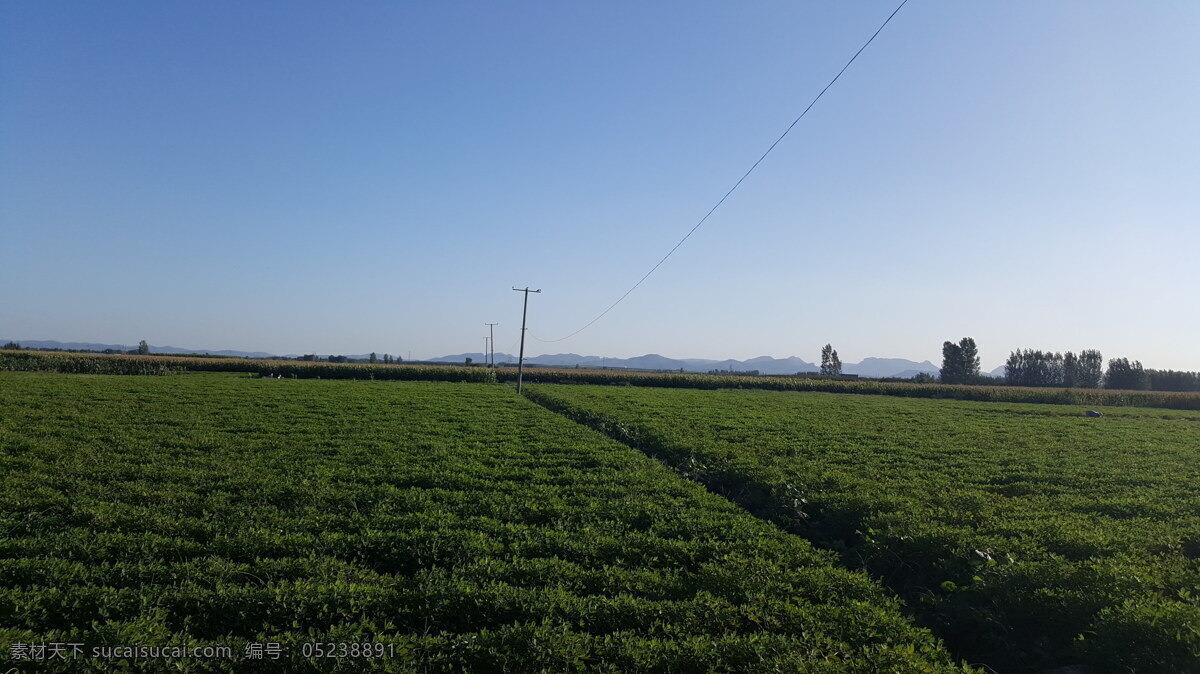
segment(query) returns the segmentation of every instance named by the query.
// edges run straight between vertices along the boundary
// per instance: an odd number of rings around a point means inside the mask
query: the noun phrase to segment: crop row
[[[523,380],[530,383],[612,385],[713,390],[724,389],[756,389],[776,391],[819,392],[995,402],[1036,403],[1099,406],[1131,406],[1200,411],[1200,393],[1095,389],[933,384],[886,381],[777,376],[735,376],[655,372],[626,372],[603,370],[539,368],[526,369]],[[517,370],[508,366],[493,370],[485,367],[348,364],[297,361],[62,353],[58,352],[0,351],[0,371],[38,371],[91,374],[169,374],[187,371],[206,372],[242,372],[275,377],[297,378],[490,382],[512,382],[517,380]]]
[[[27,371],[81,374],[152,375],[176,374],[186,372],[242,372],[274,377],[297,378],[475,382],[485,383],[498,381],[495,374],[487,368],[475,367],[392,365],[380,365],[225,358],[187,357],[155,355],[89,354],[62,352],[0,351],[0,371]]]
[[[561,384],[610,385],[711,390],[732,389],[755,389],[771,391],[814,392],[878,395],[912,398],[966,400],[970,401],[1081,405],[1096,406],[1133,406],[1188,410],[1200,410],[1200,394],[1192,393],[1066,388],[1057,389],[1005,386],[965,385],[785,376],[735,376],[674,373],[597,371],[537,368],[525,371],[524,380],[529,383]],[[515,372],[506,369],[497,373],[502,381],[516,380]]]
[[[240,654],[249,641],[284,643],[293,650],[306,641],[379,642],[398,647],[394,657],[359,661],[178,661],[189,671],[339,670],[432,671],[960,671],[932,636],[903,617],[897,598],[864,574],[839,568],[835,556],[757,519],[641,454],[499,388],[475,384],[270,380],[215,374],[146,378],[0,373],[0,645],[0,658],[16,642],[80,642],[90,644],[229,644]],[[162,671],[163,661],[96,661],[59,668]],[[13,662],[40,672],[47,663]]]
[[[957,654],[1007,672],[1090,664],[1098,671],[1200,671],[1200,459],[1200,414],[1106,407],[1103,419],[1084,418],[1079,408],[742,391],[655,390],[631,387],[536,386],[525,389],[534,400],[645,451],[765,518],[841,554],[846,565],[869,570],[907,599],[923,624],[932,627]]]

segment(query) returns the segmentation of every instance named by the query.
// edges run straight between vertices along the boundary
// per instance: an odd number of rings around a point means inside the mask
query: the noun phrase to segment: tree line
[[[1019,349],[1011,353],[1005,364],[1005,378],[1008,384],[1024,386],[1048,386],[1072,388],[1100,388],[1105,376],[1102,354],[1096,350],[1085,350],[1077,354],[1070,352],[1064,354],[1030,349],[1024,350]]]
[[[1110,359],[1106,369],[1102,370],[1104,361],[1098,350],[1084,350],[1077,355],[1071,352],[1063,354],[1033,350],[1018,350],[1011,353],[1005,365],[1005,381],[1013,385],[1076,388],[1100,388],[1128,390],[1147,390],[1189,392],[1200,392],[1200,373],[1144,368],[1141,362],[1122,357]]]
[[[1200,373],[1182,371],[1146,369],[1139,361],[1121,357],[1110,359],[1106,369],[1101,351],[1093,349],[1063,353],[1030,349],[1018,349],[1011,352],[1005,364],[1003,383],[1016,386],[1078,388],[1096,388],[1190,392],[1200,392]],[[981,375],[977,347],[973,338],[965,337],[958,343],[947,341],[943,343],[943,360],[939,381],[949,384],[998,384],[996,378]]]
[[[309,362],[351,363],[362,364],[360,363],[377,364],[398,364],[403,362],[402,358],[398,356],[394,356],[385,353],[381,358],[376,352],[371,352],[367,358],[352,358],[342,355],[330,355],[324,358],[314,354],[306,354],[295,358],[294,360]]]
[[[122,351],[109,348],[98,353],[111,354],[140,355],[147,355],[151,354],[149,345],[145,340],[141,340],[136,349]],[[10,341],[0,346],[0,350],[26,350],[17,342]],[[45,351],[88,352],[88,350],[84,350],[53,348],[40,348],[35,350]]]

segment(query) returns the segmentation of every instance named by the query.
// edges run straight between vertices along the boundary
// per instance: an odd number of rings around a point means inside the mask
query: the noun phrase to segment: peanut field
[[[837,556],[755,517],[643,454],[521,398],[507,385],[467,383],[273,379],[209,373],[154,377],[3,372],[0,379],[0,658],[18,671],[485,671],[508,672],[621,671],[966,672],[929,630],[915,626],[895,595],[863,572],[840,567]],[[223,645],[233,657],[166,660],[88,656],[96,646]],[[29,647],[49,643],[82,644],[83,656],[31,660]],[[263,658],[253,645],[272,644],[283,652]]]
[[[1081,407],[737,390],[711,391],[585,386],[542,385],[527,388],[530,398],[648,453],[776,525],[840,554],[846,567],[867,570],[907,600],[911,614],[942,637],[956,654],[1007,672],[1089,665],[1096,671],[1183,672],[1200,670],[1200,413],[1125,407],[1102,408],[1103,418],[1086,418]]]

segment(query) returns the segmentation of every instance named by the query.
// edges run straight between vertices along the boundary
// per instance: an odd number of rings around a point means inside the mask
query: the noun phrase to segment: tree
[[[1200,391],[1200,373],[1183,371],[1146,369],[1150,389],[1158,391],[1177,391],[1181,392]]]
[[[1045,377],[1043,385],[1048,386],[1062,386],[1064,383],[1064,356],[1060,353],[1051,353],[1047,352],[1045,356]]]
[[[377,364],[378,362],[377,354],[375,352],[371,352],[369,356],[369,363],[372,364]]]
[[[1056,386],[1094,388],[1099,386],[1102,362],[1101,354],[1095,350],[1084,350],[1077,355],[1072,352],[1064,354],[1029,349],[1025,350],[1019,349],[1011,353],[1005,365],[1005,377],[1008,384],[1023,386]]]
[[[961,346],[950,341],[943,342],[943,359],[940,374],[940,379],[944,384],[961,383],[963,377],[962,362],[962,353]]]
[[[1079,387],[1079,361],[1077,356],[1072,352],[1067,351],[1063,357],[1063,371],[1062,384],[1064,387],[1071,388]]]
[[[1005,366],[1005,377],[1008,384],[1022,386],[1062,386],[1064,382],[1064,358],[1062,354],[1037,350],[1023,350],[1019,349],[1010,354]]]
[[[140,340],[137,348],[136,353],[140,355],[147,355],[151,352],[148,343],[144,340]]]
[[[940,376],[941,383],[956,384],[964,384],[976,381],[980,375],[980,362],[977,346],[973,338],[964,337],[957,343],[946,341],[943,345],[943,359]]]
[[[943,361],[940,376],[942,383],[957,384],[969,383],[977,379],[980,373],[980,362],[975,341],[969,337],[963,337],[958,344],[948,341],[943,343]]]
[[[968,383],[977,379],[980,375],[980,360],[978,354],[977,346],[973,338],[967,337],[963,337],[959,344],[962,374],[964,383]]]
[[[20,344],[15,342],[10,341],[3,345],[0,349],[7,350],[20,350],[21,348]]]
[[[465,365],[470,367],[473,363],[473,359],[470,357],[466,357],[465,360]]]
[[[1023,350],[1019,349],[1010,353],[1005,365],[1005,377],[1008,384],[1020,386],[1028,386],[1035,377],[1035,365],[1032,350]]]
[[[831,376],[840,376],[842,372],[842,365],[837,353],[830,344],[826,344],[822,349],[821,354],[821,374]]]
[[[1103,359],[1100,351],[1092,349],[1081,351],[1078,357],[1077,369],[1075,374],[1077,385],[1082,388],[1100,388],[1103,372]]]
[[[1108,369],[1104,379],[1105,388],[1114,389],[1139,390],[1148,388],[1149,380],[1140,361],[1130,361],[1126,358],[1117,358],[1109,361]]]

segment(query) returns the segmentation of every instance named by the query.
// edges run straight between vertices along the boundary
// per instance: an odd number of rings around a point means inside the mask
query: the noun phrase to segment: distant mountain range
[[[526,358],[527,363],[546,366],[591,368],[601,367],[658,370],[682,370],[686,372],[706,372],[714,370],[737,371],[756,371],[766,375],[778,375],[820,371],[819,366],[796,357],[778,358],[763,356],[746,360],[675,359],[655,354],[650,354],[629,358],[611,358],[568,354],[547,354]],[[857,363],[843,363],[843,373],[878,379],[884,377],[909,378],[921,373],[937,376],[940,368],[927,360],[919,362],[898,358],[880,358],[868,357]],[[101,344],[97,343],[61,342],[50,340],[0,340],[0,343],[16,341],[26,348],[101,351],[108,349],[123,351],[135,349],[136,345]],[[230,350],[187,349],[178,347],[150,345],[150,352],[157,354],[203,354],[252,358],[280,357],[276,354]],[[461,363],[470,357],[474,363],[485,363],[485,354],[476,352],[449,355],[431,359],[424,362]],[[505,353],[495,353],[496,363],[517,362],[517,356]],[[1002,365],[986,375],[1003,376],[1005,369]],[[346,355],[353,359],[366,359],[368,354]],[[287,354],[281,357],[294,358],[297,354]],[[343,354],[318,354],[323,357]]]
[[[653,354],[621,359],[573,354],[552,354],[526,358],[526,362],[535,365],[566,367],[599,367],[666,370],[682,370],[686,372],[706,372],[714,370],[750,371],[755,370],[762,374],[777,375],[820,371],[820,367],[795,356],[781,359],[765,356],[745,360],[675,359]],[[923,372],[936,376],[941,370],[929,361],[919,362],[895,358],[867,358],[857,363],[843,363],[843,373],[869,377],[911,377]],[[429,362],[462,363],[469,357],[474,362],[484,362],[485,356],[481,353],[465,353],[434,358]],[[517,361],[517,356],[498,352],[495,357],[497,363]]]

